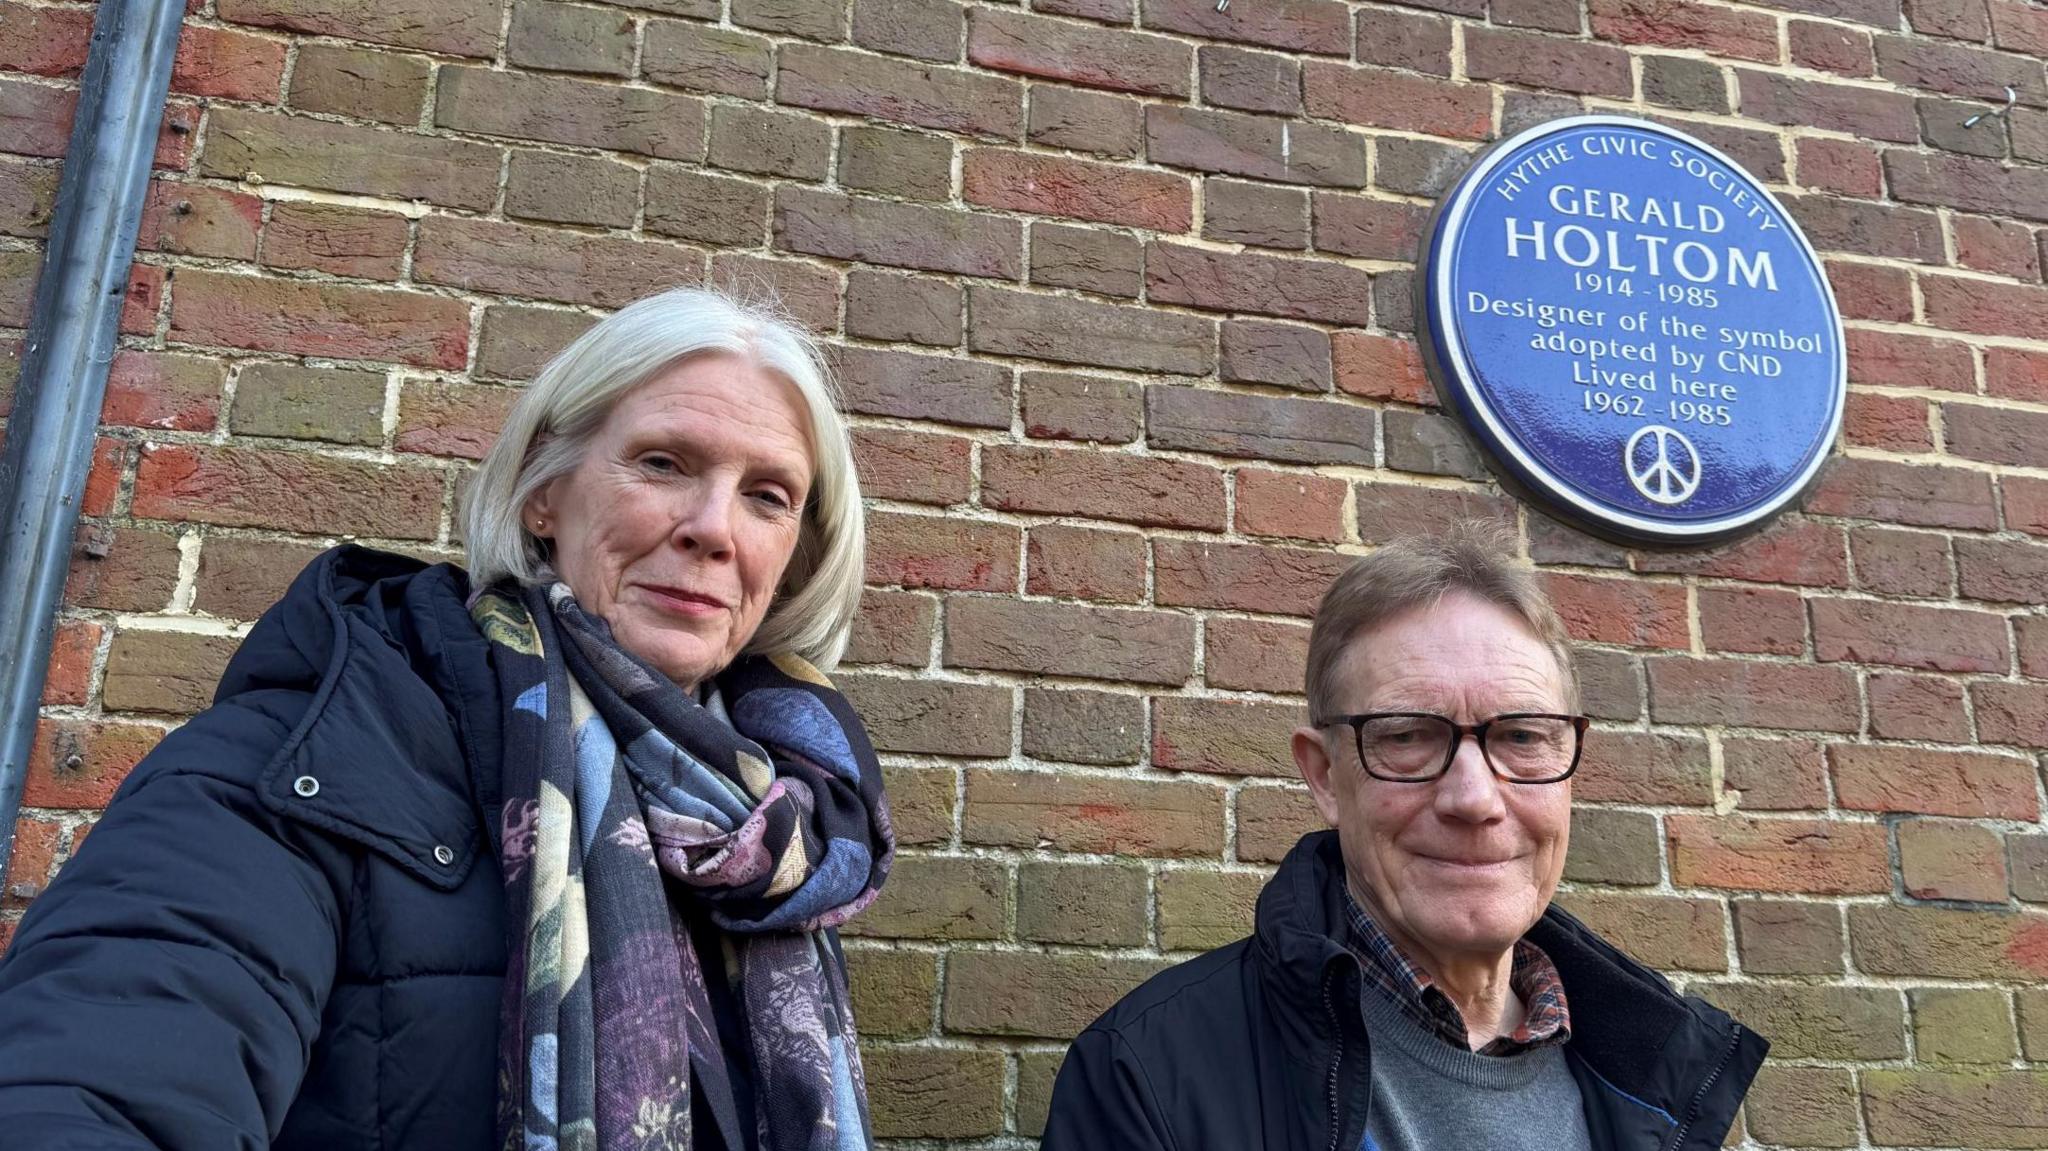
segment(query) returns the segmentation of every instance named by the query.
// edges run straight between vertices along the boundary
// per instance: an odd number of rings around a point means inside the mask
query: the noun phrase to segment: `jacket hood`
[[[222,677],[214,702],[262,706],[275,692],[311,696],[304,713],[259,777],[258,790],[266,807],[376,849],[433,886],[448,889],[458,885],[485,846],[480,834],[479,797],[495,789],[495,772],[479,768],[498,763],[496,694],[487,643],[466,615],[468,580],[461,568],[345,545],[318,556],[248,634]]]

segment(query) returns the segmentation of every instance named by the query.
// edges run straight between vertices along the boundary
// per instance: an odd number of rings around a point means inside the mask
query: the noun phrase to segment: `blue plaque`
[[[1465,423],[1510,483],[1582,527],[1631,542],[1701,544],[1728,538],[1758,526],[1788,506],[1818,476],[1840,428],[1846,389],[1846,357],[1840,319],[1822,265],[1791,216],[1754,177],[1717,150],[1679,131],[1633,118],[1584,115],[1537,125],[1492,147],[1446,194],[1433,219],[1417,290],[1424,356],[1445,405]]]

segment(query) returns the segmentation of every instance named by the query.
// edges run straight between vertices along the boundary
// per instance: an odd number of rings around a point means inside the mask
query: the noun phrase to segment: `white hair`
[[[744,302],[712,289],[677,288],[638,300],[590,328],[555,356],[524,390],[474,477],[463,514],[471,577],[478,588],[506,579],[533,584],[546,557],[539,540],[528,532],[522,510],[534,492],[575,468],[616,402],[663,370],[695,355],[730,352],[795,385],[807,409],[815,475],[797,544],[775,601],[744,650],[763,655],[794,654],[829,669],[843,652],[861,592],[864,573],[863,510],[849,439],[823,357],[813,337],[771,307]]]

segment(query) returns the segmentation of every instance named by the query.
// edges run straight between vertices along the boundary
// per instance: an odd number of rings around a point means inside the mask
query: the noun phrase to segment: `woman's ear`
[[[535,489],[522,506],[523,526],[534,535],[545,537],[552,534],[556,519],[554,493],[557,481],[550,481]]]

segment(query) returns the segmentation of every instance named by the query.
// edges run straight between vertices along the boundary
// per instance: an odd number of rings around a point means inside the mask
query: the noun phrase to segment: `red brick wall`
[[[2010,0],[1504,0],[1233,0],[1034,0],[1033,7],[949,0],[510,0],[195,0],[191,8],[0,923],[0,938],[81,841],[124,770],[206,696],[238,636],[310,554],[340,537],[453,557],[455,496],[520,380],[602,310],[671,283],[764,282],[836,342],[873,510],[868,611],[845,680],[887,752],[905,854],[887,895],[850,943],[880,1127],[887,1136],[1015,1145],[1037,1132],[1063,1039],[1149,971],[1238,934],[1266,871],[1311,819],[1286,763],[1308,612],[1331,571],[1390,534],[1473,514],[1510,520],[1583,641],[1595,748],[1581,780],[1569,905],[1691,989],[1728,1004],[1779,1044],[1746,1112],[1746,1137],[1771,1146],[2048,1146],[2048,859],[2036,758],[2048,720],[2048,416],[2048,298],[2039,225],[2048,219],[2048,9]],[[1409,261],[1426,207],[1475,147],[1517,126],[1580,109],[1625,110],[1673,122],[1729,151],[1780,192],[1824,251],[1849,325],[1853,384],[1843,454],[1802,508],[1758,537],[1707,555],[1623,550],[1583,537],[1505,499],[1433,401],[1410,340]],[[86,6],[0,1],[0,326],[24,325],[90,14]],[[2020,108],[1968,132],[1959,123],[2010,82]]]

